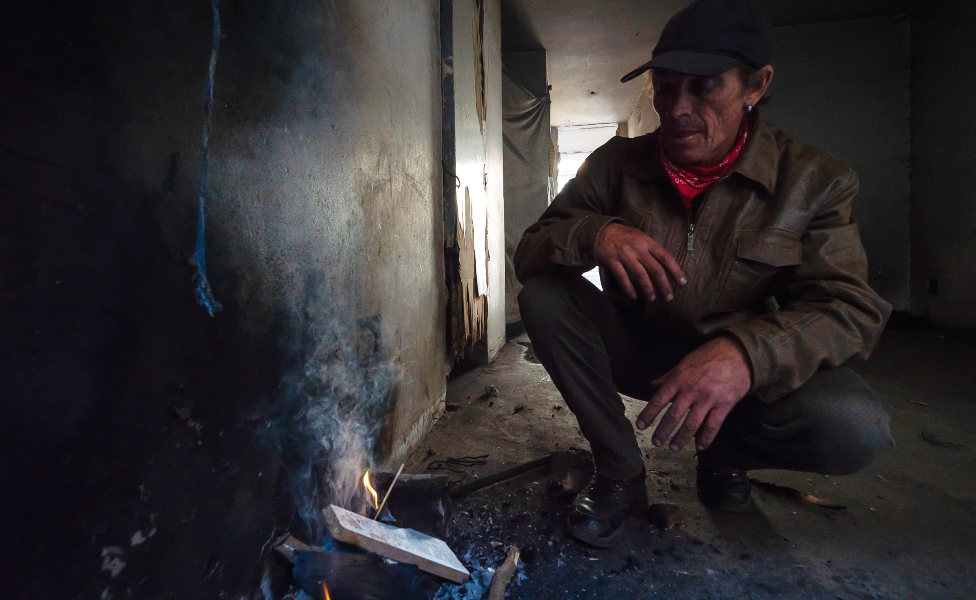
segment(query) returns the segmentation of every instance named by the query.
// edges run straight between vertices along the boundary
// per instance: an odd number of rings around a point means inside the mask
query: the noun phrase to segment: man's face
[[[660,70],[653,72],[654,106],[661,119],[660,136],[669,157],[678,164],[701,166],[713,166],[721,161],[731,150],[737,135],[746,104],[746,92],[736,68],[721,74],[708,77],[695,76]]]

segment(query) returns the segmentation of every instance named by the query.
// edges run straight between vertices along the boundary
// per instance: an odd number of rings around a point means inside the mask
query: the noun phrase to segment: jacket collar
[[[773,128],[757,116],[750,130],[749,138],[732,171],[760,184],[771,194],[775,191],[778,169],[779,151]],[[642,180],[651,180],[667,176],[661,165],[658,135],[656,131],[639,138],[637,146],[623,157],[621,169],[630,175]]]
[[[767,123],[757,116],[752,124],[752,128],[746,146],[733,168],[733,173],[737,173],[762,185],[770,195],[775,192],[778,169],[779,150],[773,129]]]

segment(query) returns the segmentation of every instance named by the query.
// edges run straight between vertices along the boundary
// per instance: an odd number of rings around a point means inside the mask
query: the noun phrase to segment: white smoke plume
[[[331,310],[315,318],[305,318],[306,335],[296,363],[281,384],[283,415],[276,420],[277,437],[299,515],[317,538],[326,533],[322,511],[330,502],[357,512],[367,500],[361,480],[366,469],[374,469],[374,446],[382,424],[385,403],[399,376],[393,362],[382,358],[379,323],[375,320],[354,319]]]

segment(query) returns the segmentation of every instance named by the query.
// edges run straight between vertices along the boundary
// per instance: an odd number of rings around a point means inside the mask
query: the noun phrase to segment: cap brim
[[[648,70],[657,69],[667,70],[697,76],[711,76],[723,73],[743,63],[740,59],[723,55],[686,51],[673,51],[661,54],[624,76],[620,82],[627,82],[637,77]]]

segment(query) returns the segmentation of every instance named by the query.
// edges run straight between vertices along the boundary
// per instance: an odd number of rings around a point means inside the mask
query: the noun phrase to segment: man
[[[576,417],[595,457],[596,475],[575,501],[566,524],[570,535],[595,546],[610,547],[621,532],[628,509],[646,503],[645,468],[618,391],[648,401],[635,426],[645,430],[663,413],[651,441],[677,452],[694,438],[698,454],[697,483],[699,500],[713,510],[744,510],[750,497],[747,469],[771,468],[844,475],[861,469],[892,443],[888,417],[865,382],[842,363],[854,357],[866,358],[878,339],[892,308],[867,285],[867,261],[850,210],[859,185],[855,174],[831,155],[800,144],[758,119],[756,108],[773,78],[771,29],[766,19],[746,0],[698,0],[669,21],[648,63],[627,75],[624,82],[652,69],[654,104],[662,123],[656,132],[636,139],[615,138],[594,152],[538,221],[525,232],[514,259],[523,289],[519,298],[522,317],[537,354]],[[598,264],[606,293],[589,284],[580,274]]]

